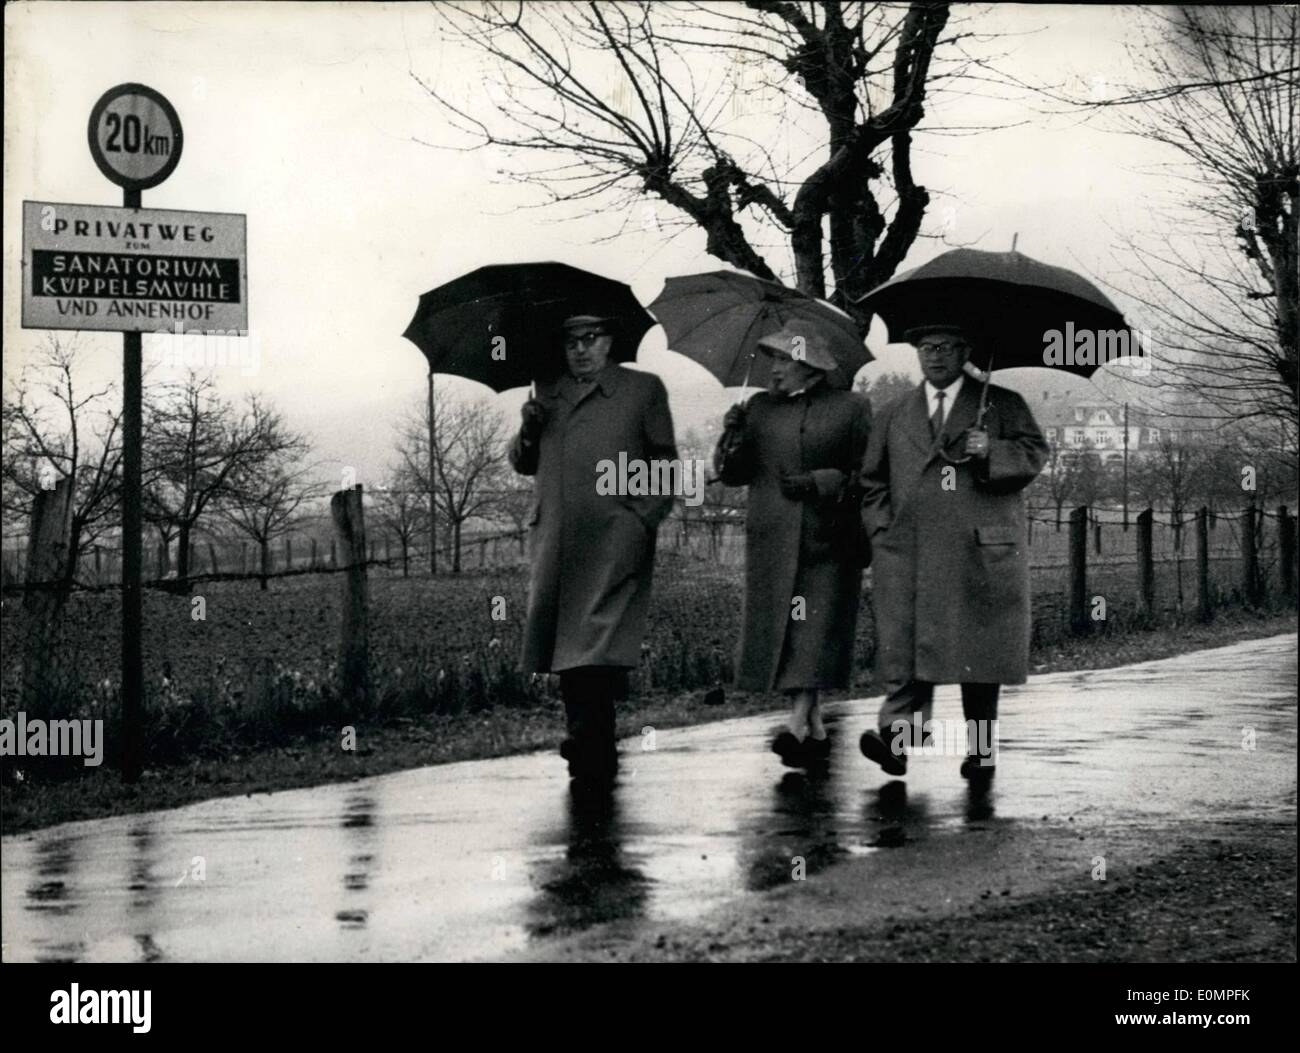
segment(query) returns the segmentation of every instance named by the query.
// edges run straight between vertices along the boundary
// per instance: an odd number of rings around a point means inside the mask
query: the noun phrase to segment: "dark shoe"
[[[804,740],[803,745],[809,766],[826,767],[829,763],[831,748],[830,738],[816,739],[810,736]]]
[[[991,780],[995,772],[995,764],[981,764],[981,759],[977,756],[967,756],[963,761],[960,767],[960,773],[962,777],[971,780]]]
[[[797,768],[805,767],[807,762],[804,744],[792,732],[785,730],[778,734],[771,745],[772,751],[778,755],[786,766]]]
[[[888,742],[875,729],[867,729],[860,738],[860,749],[864,756],[880,766],[885,773],[896,777],[906,774],[907,766],[907,755],[898,755],[893,752]]]
[[[580,743],[567,739],[562,748],[562,754],[568,762],[568,770],[571,779],[599,782],[612,782],[616,776],[618,767],[617,752],[615,748],[603,748],[591,743]]]

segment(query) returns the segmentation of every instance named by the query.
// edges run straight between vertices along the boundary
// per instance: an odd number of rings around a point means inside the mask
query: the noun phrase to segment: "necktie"
[[[930,420],[930,427],[932,438],[937,438],[942,432],[944,421],[944,412],[943,410],[945,393],[942,389],[936,392],[936,408]]]

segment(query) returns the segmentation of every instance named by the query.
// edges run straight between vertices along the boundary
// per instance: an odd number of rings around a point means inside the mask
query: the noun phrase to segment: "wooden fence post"
[[[361,483],[352,489],[336,492],[331,499],[331,512],[338,544],[342,552],[343,566],[347,568],[343,583],[344,593],[340,666],[344,701],[353,710],[366,706],[369,694],[368,646],[368,585],[366,559],[367,552]]]
[[[330,542],[329,565],[332,569],[337,567],[336,540],[332,537]]]
[[[1094,553],[1100,555],[1102,552],[1102,523],[1098,520],[1094,520],[1093,526],[1094,542]]]
[[[1087,633],[1090,627],[1086,581],[1088,506],[1076,507],[1070,514],[1069,521],[1070,564],[1070,621],[1072,631],[1077,634]]]
[[[208,547],[210,559],[210,569],[212,574],[217,574],[220,572],[218,559],[214,544],[208,541]]]
[[[1208,546],[1209,512],[1207,507],[1203,506],[1196,512],[1196,554],[1198,619],[1207,622],[1212,616],[1213,606],[1210,585]]]
[[[1262,602],[1262,592],[1260,585],[1255,531],[1257,512],[1253,499],[1242,514],[1242,579],[1243,591],[1246,602],[1252,606],[1259,606]]]
[[[310,565],[314,570],[318,565],[317,538],[313,535],[310,540]]]
[[[248,574],[247,547],[247,541],[241,541],[240,554],[240,574]]]
[[[293,562],[292,551],[292,541],[290,536],[286,535],[284,539],[285,571],[291,570]]]
[[[1154,514],[1152,508],[1147,508],[1137,516],[1137,526],[1136,545],[1139,580],[1139,595],[1144,614],[1149,618],[1154,617],[1155,612],[1154,589],[1153,526]]]
[[[26,561],[25,581],[30,588],[23,595],[25,629],[22,704],[38,713],[43,710],[56,683],[59,657],[58,645],[66,596],[73,496],[73,479],[65,476],[51,489],[41,489],[34,494]]]
[[[1296,550],[1297,542],[1295,520],[1290,517],[1288,507],[1284,505],[1278,508],[1278,538],[1281,581],[1286,604],[1295,604],[1297,599],[1296,588]]]

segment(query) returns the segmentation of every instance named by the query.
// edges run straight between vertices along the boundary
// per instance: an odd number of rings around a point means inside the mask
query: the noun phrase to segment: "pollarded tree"
[[[1129,262],[1124,291],[1141,303],[1158,324],[1162,354],[1170,359],[1168,368],[1155,370],[1147,383],[1185,403],[1192,395],[1201,421],[1268,419],[1284,422],[1293,450],[1300,416],[1300,367],[1297,355],[1300,305],[1300,8],[1281,5],[1189,5],[1146,8],[1147,32],[1135,36],[1131,51],[1144,80],[1109,98],[1079,104],[1114,113],[1121,129],[1168,147],[1175,164],[1162,170],[1173,200],[1155,213],[1159,229],[1124,240],[1123,253]]]
[[[802,291],[826,298],[855,316],[864,332],[871,319],[853,301],[892,276],[918,235],[931,194],[912,175],[912,137],[938,93],[963,89],[967,75],[993,80],[985,58],[973,56],[967,46],[988,39],[950,25],[949,3],[884,4],[822,0],[818,2],[672,3],[642,2],[537,4],[486,2],[435,5],[441,27],[487,60],[483,79],[472,78],[472,87],[417,78],[473,147],[499,148],[521,159],[514,177],[539,187],[550,202],[595,202],[645,222],[648,197],[668,204],[676,218],[665,226],[704,231],[709,254],[764,278],[787,278]]]

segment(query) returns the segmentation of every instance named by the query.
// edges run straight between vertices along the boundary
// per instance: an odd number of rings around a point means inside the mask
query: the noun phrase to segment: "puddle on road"
[[[1295,642],[1285,638],[1216,651],[1190,686],[1188,657],[1177,659],[1177,675],[1146,665],[1135,680],[1120,670],[1042,678],[1005,694],[998,776],[985,793],[959,779],[957,756],[914,756],[906,780],[888,780],[858,755],[857,734],[875,721],[875,700],[834,703],[828,715],[835,747],[828,774],[813,777],[784,770],[766,748],[779,719],[770,715],[660,732],[652,754],[625,742],[623,774],[613,793],[571,793],[558,758],[541,754],[437,767],[305,790],[204,802],[178,810],[77,824],[3,840],[1,907],[6,961],[207,960],[394,960],[487,957],[600,923],[638,924],[696,918],[736,896],[768,890],[850,859],[867,866],[878,852],[914,852],[927,839],[1000,822],[1147,823],[1194,812],[1198,819],[1295,812]],[[956,687],[938,690],[935,715],[960,713]],[[1241,748],[1241,728],[1256,729],[1255,749]]]

